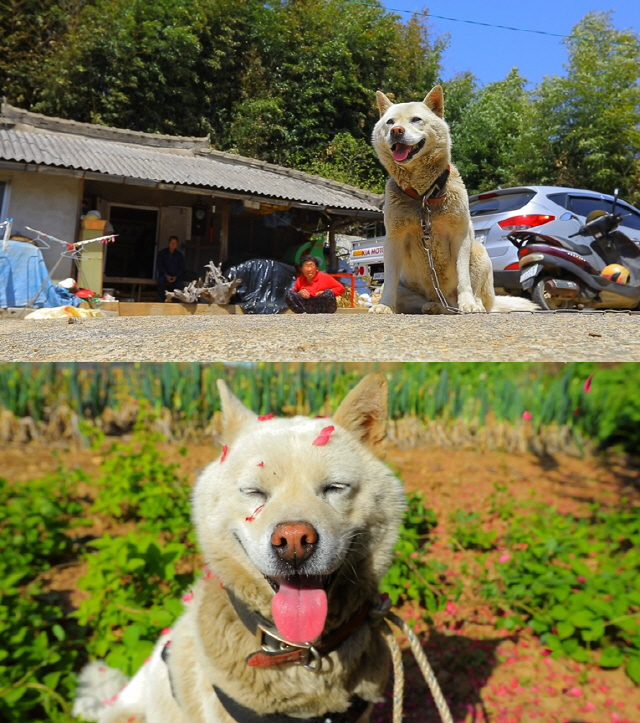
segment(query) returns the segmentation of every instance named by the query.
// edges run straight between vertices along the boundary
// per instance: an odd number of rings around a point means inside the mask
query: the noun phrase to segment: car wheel
[[[531,293],[533,301],[546,310],[552,310],[573,308],[573,303],[569,300],[554,299],[545,292],[545,283],[548,278],[543,278],[534,285]]]

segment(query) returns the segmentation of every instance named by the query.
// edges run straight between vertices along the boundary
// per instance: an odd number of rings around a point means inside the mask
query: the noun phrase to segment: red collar
[[[443,201],[446,197],[446,193],[444,193],[444,189],[450,174],[450,165],[448,164],[443,172],[424,194],[419,194],[413,187],[403,188],[402,189],[405,193],[416,200],[420,201],[425,200],[431,203]]]

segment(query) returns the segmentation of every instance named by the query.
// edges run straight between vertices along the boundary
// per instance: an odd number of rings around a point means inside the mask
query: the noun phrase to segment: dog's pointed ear
[[[222,425],[222,436],[225,442],[230,442],[237,434],[239,430],[243,425],[256,419],[257,415],[245,406],[236,396],[232,394],[224,381],[218,378],[217,382],[220,398],[223,418]]]
[[[391,105],[394,103],[381,91],[376,91],[376,97],[379,111],[381,118]]]
[[[349,393],[342,402],[333,417],[335,422],[349,431],[368,447],[373,450],[386,437],[386,427],[388,408],[388,385],[385,375],[380,373],[366,375]]]
[[[436,85],[426,96],[423,102],[426,106],[440,118],[444,118],[444,105],[443,90],[440,85]]]

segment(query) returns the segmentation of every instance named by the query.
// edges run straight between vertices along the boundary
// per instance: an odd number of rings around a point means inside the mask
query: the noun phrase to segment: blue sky
[[[503,79],[513,67],[517,67],[522,74],[533,86],[549,75],[564,75],[564,65],[567,60],[566,49],[561,38],[529,32],[520,32],[440,19],[434,16],[439,15],[462,20],[503,25],[561,35],[569,35],[574,27],[588,12],[614,10],[612,20],[615,27],[640,32],[640,0],[534,0],[526,2],[515,0],[492,0],[488,2],[472,2],[468,0],[381,0],[387,10],[418,11],[426,7],[432,15],[430,23],[434,35],[450,34],[449,44],[443,58],[443,80],[447,79],[459,72],[470,71],[484,84]],[[410,14],[400,12],[401,17],[409,18]]]

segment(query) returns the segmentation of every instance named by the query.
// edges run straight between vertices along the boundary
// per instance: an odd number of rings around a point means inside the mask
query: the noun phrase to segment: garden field
[[[457,722],[637,723],[640,718],[640,469],[635,458],[638,374],[635,366],[473,365],[394,365],[385,368],[392,387],[390,437],[385,460],[406,484],[408,506],[393,564],[383,584],[401,615],[415,626]],[[220,452],[215,440],[217,413],[212,380],[219,374],[257,411],[326,413],[362,373],[362,369],[304,367],[130,367],[116,368],[40,367],[27,374],[22,366],[0,366],[0,673],[0,720],[69,722],[76,672],[88,658],[101,657],[130,674],[147,656],[156,636],[177,617],[201,564],[189,520],[189,491],[197,472]],[[405,721],[440,720],[407,649]],[[374,714],[374,723],[391,721],[389,704],[380,704]]]

